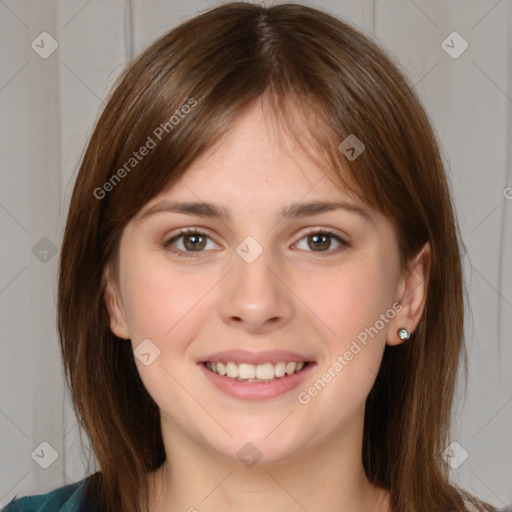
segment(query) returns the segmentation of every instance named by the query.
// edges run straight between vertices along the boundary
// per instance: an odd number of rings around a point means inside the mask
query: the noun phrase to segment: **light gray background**
[[[173,1],[73,0],[0,0],[0,115],[1,178],[0,197],[0,313],[1,317],[0,398],[0,507],[15,495],[42,493],[85,477],[76,424],[64,387],[55,324],[56,274],[59,249],[72,187],[83,148],[112,83],[129,59],[162,33],[218,1],[180,0]],[[512,502],[512,343],[512,230],[512,191],[510,140],[512,84],[511,35],[512,7],[511,0],[367,0],[321,0],[309,3],[348,20],[375,37],[398,59],[425,105],[439,137],[452,186],[463,237],[469,252],[464,262],[472,313],[466,321],[470,362],[468,391],[465,400],[460,388],[455,410],[452,437],[469,455],[453,473],[453,479],[482,498],[500,507]],[[467,50],[455,60],[440,45],[455,30],[470,44]],[[30,46],[46,30],[60,45],[50,57],[43,59]],[[37,464],[52,451],[41,442],[48,442],[59,456],[47,470]]]

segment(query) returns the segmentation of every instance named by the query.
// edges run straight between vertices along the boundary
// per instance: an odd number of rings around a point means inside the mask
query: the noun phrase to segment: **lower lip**
[[[310,363],[301,371],[292,375],[276,378],[268,383],[264,382],[252,382],[237,381],[231,378],[217,374],[207,369],[202,363],[198,363],[200,368],[209,380],[219,389],[227,394],[240,399],[251,400],[270,399],[284,394],[290,391],[299,385],[307,376],[315,365],[314,363]]]

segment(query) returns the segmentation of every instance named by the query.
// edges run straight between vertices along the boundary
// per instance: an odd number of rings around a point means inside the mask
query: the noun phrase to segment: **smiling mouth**
[[[279,362],[274,364],[269,362],[257,365],[246,363],[242,363],[238,364],[231,361],[223,362],[212,362],[208,361],[203,363],[206,368],[213,373],[241,382],[270,382],[290,376],[303,371],[309,364],[309,362]]]

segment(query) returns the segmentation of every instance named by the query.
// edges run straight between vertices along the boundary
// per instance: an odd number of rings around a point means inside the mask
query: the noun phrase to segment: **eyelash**
[[[193,234],[205,237],[211,239],[211,237],[205,232],[195,228],[187,228],[180,231],[170,238],[163,242],[162,247],[167,250],[180,256],[191,257],[197,257],[205,251],[184,251],[180,249],[174,249],[171,244],[184,236]],[[323,251],[306,251],[314,253],[317,252],[321,257],[342,251],[347,248],[351,247],[351,244],[342,238],[329,228],[323,228],[321,229],[313,229],[305,233],[303,237],[299,241],[311,235],[320,234],[327,235],[333,238],[340,243],[340,247],[331,250]]]

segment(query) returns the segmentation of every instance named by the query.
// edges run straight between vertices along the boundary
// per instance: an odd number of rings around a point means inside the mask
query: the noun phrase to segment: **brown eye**
[[[182,231],[177,234],[163,243],[163,248],[181,256],[189,256],[200,255],[200,253],[206,252],[210,249],[214,248],[219,248],[207,234],[200,231],[189,229],[191,230]]]
[[[190,235],[183,235],[184,245],[186,250],[193,251],[199,251],[205,248],[206,242],[206,237],[198,234],[194,234]]]
[[[334,253],[344,249],[350,247],[350,244],[340,237],[340,236],[329,230],[324,228],[324,229],[311,232],[307,234],[297,243],[297,247],[308,252],[327,253]]]
[[[308,244],[311,249],[315,251],[321,251],[328,250],[331,245],[331,236],[324,234],[314,234],[308,236]]]

